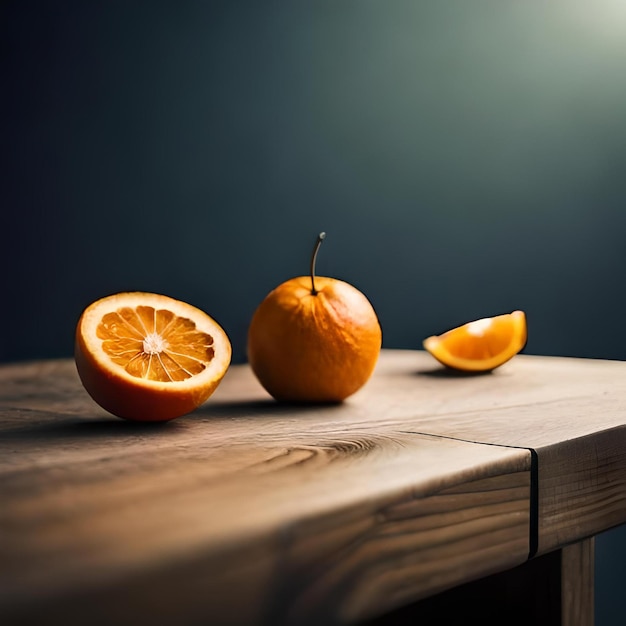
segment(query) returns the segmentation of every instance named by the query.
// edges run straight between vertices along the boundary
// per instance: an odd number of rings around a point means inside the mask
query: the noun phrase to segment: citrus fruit
[[[347,282],[328,277],[315,277],[315,261],[318,249],[325,235],[320,233],[312,254],[310,275],[292,278],[273,289],[263,300],[254,313],[248,331],[247,353],[250,365],[263,388],[278,401],[311,403],[340,402],[360,389],[372,375],[380,353],[382,333],[378,318],[371,303],[362,292]]]
[[[527,338],[527,330],[526,317],[523,311],[518,310],[510,313],[476,320],[452,329],[440,335],[428,337],[423,343],[424,348],[442,364],[455,369],[475,372],[492,370],[509,360],[524,348]]]
[[[199,406],[213,393],[229,367],[231,358],[231,344],[226,334],[219,324],[204,312],[190,304],[159,294],[140,292],[117,293],[95,301],[84,310],[77,324],[75,340],[75,360],[79,376],[86,390],[99,405],[114,415],[131,420],[148,421],[166,421],[190,412]]]

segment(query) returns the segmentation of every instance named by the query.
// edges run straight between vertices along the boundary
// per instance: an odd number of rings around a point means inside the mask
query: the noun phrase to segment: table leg
[[[594,552],[595,542],[593,537],[565,547],[561,551],[561,590],[562,624],[569,626],[593,626],[594,622]]]

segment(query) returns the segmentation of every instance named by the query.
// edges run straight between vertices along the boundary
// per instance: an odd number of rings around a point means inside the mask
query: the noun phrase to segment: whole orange
[[[269,293],[256,309],[249,326],[247,350],[250,366],[261,384],[276,400],[288,402],[340,402],[360,389],[372,375],[380,353],[382,341],[382,331],[377,315],[371,303],[363,293],[349,283],[329,277],[315,277],[314,272],[317,252],[325,234],[320,233],[312,256],[310,276],[295,277],[281,284]]]

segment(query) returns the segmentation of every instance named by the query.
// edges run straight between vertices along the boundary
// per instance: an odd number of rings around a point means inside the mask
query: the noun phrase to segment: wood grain
[[[483,377],[448,377],[440,369],[427,374],[430,405],[413,417],[389,420],[414,432],[424,432],[471,441],[529,448],[536,453],[538,472],[537,553],[545,553],[603,531],[626,521],[626,362],[527,356],[521,355],[500,370]],[[382,368],[384,375],[398,387],[394,395],[410,394],[411,382],[400,372],[408,359],[418,360],[416,353],[394,354]],[[366,393],[380,391],[371,386]]]
[[[349,425],[355,414],[362,417],[373,408],[360,404],[311,408],[281,407],[260,396],[237,395],[237,373],[225,387],[236,399],[219,398],[188,418],[161,425],[132,424],[107,415],[87,398],[67,361],[5,367],[0,376],[0,622],[38,623],[45,619],[72,624],[150,621],[154,624],[218,623],[247,624],[352,623],[469,580],[514,566],[526,560],[529,548],[530,453],[525,450],[475,444],[418,434]]]
[[[537,550],[540,555],[626,522],[626,362],[520,355],[488,375],[454,375],[440,366],[424,351],[383,351],[374,378],[349,403],[345,427],[383,431],[421,433],[483,443],[528,448],[536,453],[538,471],[537,518]],[[228,383],[206,407],[219,410],[220,403],[235,399],[244,390],[248,398],[266,397],[246,367],[234,370]],[[306,428],[317,428],[312,416]]]
[[[528,548],[531,453],[535,455],[532,539],[542,555],[626,521],[626,363],[520,355],[489,375],[453,375],[422,351],[383,351],[373,379],[360,391],[339,406],[301,407],[278,405],[263,391],[247,366],[232,366],[215,395],[195,413],[160,427],[136,425],[114,418],[95,405],[81,388],[72,361],[26,363],[0,367],[0,496],[8,505],[0,509],[0,531],[11,539],[0,544],[0,606],[32,611],[33,592],[47,611],[53,604],[62,614],[71,596],[74,618],[98,600],[111,615],[145,610],[145,603],[155,603],[164,623],[177,623],[167,596],[155,598],[150,589],[168,587],[197,612],[230,615],[235,623],[280,623],[298,619],[355,621],[525,560]]]

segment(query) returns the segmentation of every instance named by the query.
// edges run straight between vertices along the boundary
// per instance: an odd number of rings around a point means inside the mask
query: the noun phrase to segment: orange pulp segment
[[[95,401],[108,411],[122,418],[145,421],[162,421],[171,419],[192,411],[205,401],[214,391],[229,367],[231,358],[231,344],[226,334],[216,321],[199,309],[181,301],[158,294],[142,292],[128,292],[105,297],[89,305],[82,314],[76,328],[75,357],[78,373],[85,388]]]
[[[431,336],[423,341],[424,348],[435,358],[445,366],[455,369],[475,372],[492,370],[509,360],[523,349],[527,340],[527,326],[525,312],[518,310],[510,313],[476,320],[457,327],[437,336]]]

